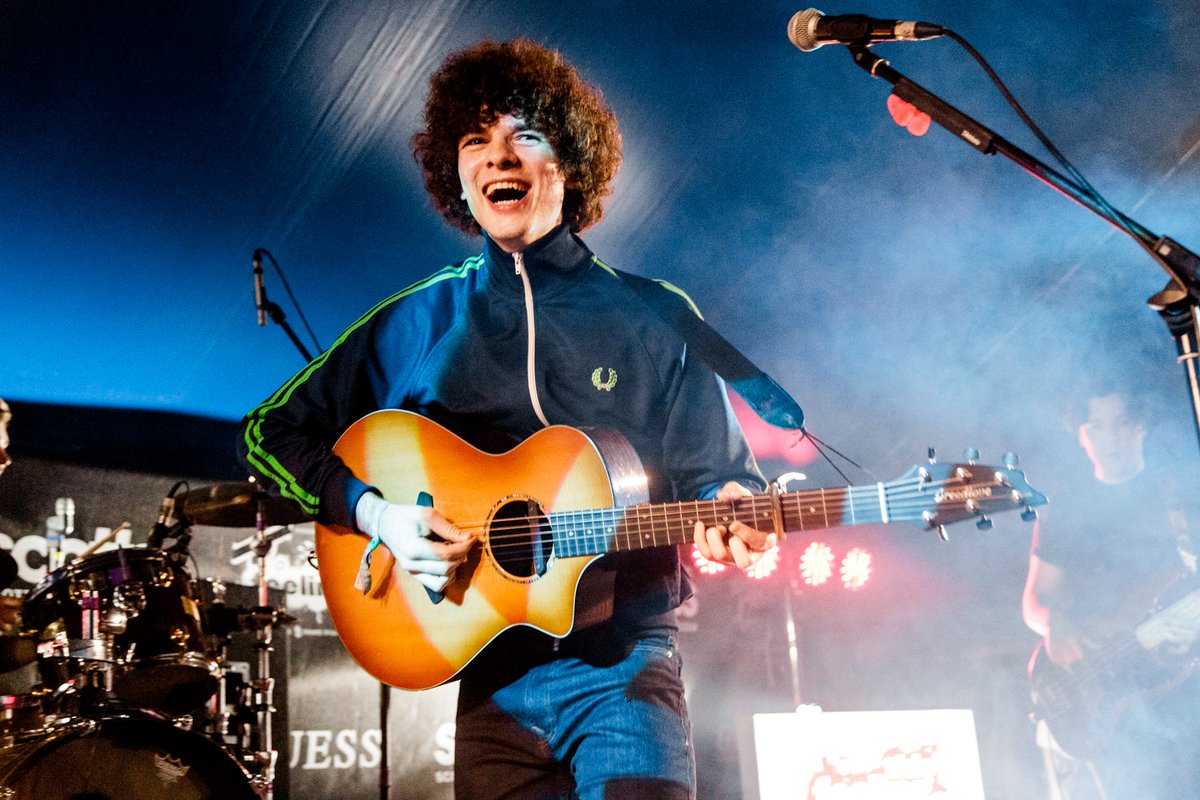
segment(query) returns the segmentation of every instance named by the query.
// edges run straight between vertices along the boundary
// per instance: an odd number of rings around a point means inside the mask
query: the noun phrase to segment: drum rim
[[[116,712],[93,716],[77,716],[61,718],[40,731],[37,738],[22,742],[28,749],[11,762],[0,765],[0,790],[11,788],[14,779],[19,778],[23,768],[30,764],[31,759],[46,748],[62,746],[71,738],[103,734],[106,725],[119,731],[123,729],[137,730],[142,726],[170,732],[177,742],[187,746],[178,748],[172,754],[194,759],[193,764],[197,765],[204,758],[204,766],[211,766],[214,753],[220,755],[218,760],[231,766],[233,770],[226,773],[231,777],[236,775],[243,781],[247,791],[246,798],[256,797],[253,787],[254,775],[228,749],[201,733],[181,727],[168,719],[138,710],[133,712]]]
[[[97,565],[103,562],[116,561],[132,557],[134,561],[167,561],[168,553],[160,549],[140,545],[96,552],[82,558],[77,558],[53,571],[48,573],[33,587],[27,592],[22,602],[22,609],[35,604],[51,588],[79,574],[94,571]],[[185,573],[185,577],[190,581],[190,575],[186,575],[186,570],[181,566],[171,566]],[[84,569],[84,565],[91,565],[89,569]]]

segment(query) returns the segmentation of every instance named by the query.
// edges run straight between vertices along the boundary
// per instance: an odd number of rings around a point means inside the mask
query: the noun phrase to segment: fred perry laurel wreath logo
[[[612,368],[607,368],[607,380],[602,381],[601,378],[604,368],[598,367],[592,372],[591,379],[592,384],[597,390],[610,391],[614,388],[617,382],[617,372]]]

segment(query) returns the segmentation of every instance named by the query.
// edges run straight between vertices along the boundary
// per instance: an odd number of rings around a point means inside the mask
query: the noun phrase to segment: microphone
[[[157,518],[149,534],[146,545],[151,548],[159,549],[169,532],[167,523],[173,514],[175,505],[175,499],[173,494],[169,494],[162,501]]]
[[[262,260],[261,256],[262,250],[255,248],[253,255],[253,270],[254,276],[255,298],[257,313],[257,324],[264,327],[266,323],[266,301],[263,280]]]
[[[791,42],[802,51],[811,51],[825,44],[834,43],[863,45],[875,42],[929,39],[945,35],[948,31],[942,26],[926,22],[878,19],[856,14],[826,16],[814,7],[794,14],[788,24],[788,35]]]

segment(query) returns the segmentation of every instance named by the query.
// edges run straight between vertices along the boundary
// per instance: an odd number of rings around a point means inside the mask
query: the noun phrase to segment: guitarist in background
[[[434,204],[453,226],[484,237],[483,251],[406,288],[370,309],[329,348],[245,418],[243,446],[247,462],[324,522],[380,537],[401,567],[437,593],[476,544],[470,535],[416,498],[384,498],[329,451],[345,428],[373,410],[399,407],[431,418],[481,450],[504,453],[546,425],[615,427],[634,446],[647,473],[651,501],[739,498],[766,488],[717,378],[577,235],[599,220],[622,154],[616,119],[601,97],[557,52],[520,38],[506,43],[484,42],[448,56],[433,76],[414,150]],[[607,556],[592,571],[608,576],[611,588],[598,623],[577,628],[561,642],[524,626],[506,632],[463,670],[459,691],[455,789],[457,798],[580,798],[584,800],[694,799],[695,770],[676,643],[675,609],[692,593],[676,547]],[[696,526],[695,539],[705,557],[745,567],[774,544],[774,537],[734,521],[728,528]],[[690,301],[668,286],[680,304]]]
[[[1194,548],[1175,485],[1193,486],[1195,474],[1147,447],[1147,416],[1134,394],[1106,387],[1091,394],[1077,430],[1079,442],[1090,463],[1090,478],[1082,476],[1056,497],[1055,513],[1036,527],[1023,601],[1023,620],[1044,639],[1031,662],[1039,745],[1043,748],[1052,799],[1159,800],[1200,797],[1200,682],[1189,672],[1200,615],[1200,594],[1188,598],[1196,589]],[[1171,607],[1181,594],[1183,613]]]

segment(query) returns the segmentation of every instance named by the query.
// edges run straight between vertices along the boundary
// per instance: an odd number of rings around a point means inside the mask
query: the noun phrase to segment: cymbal
[[[249,482],[233,482],[216,484],[182,493],[176,500],[177,508],[181,508],[180,514],[193,523],[218,527],[255,527],[258,508],[262,508],[263,517],[265,525],[283,525],[304,522],[312,519],[298,504],[286,498],[269,495],[257,484]]]
[[[16,560],[8,551],[0,550],[0,590],[9,588],[17,576],[18,568]]]

